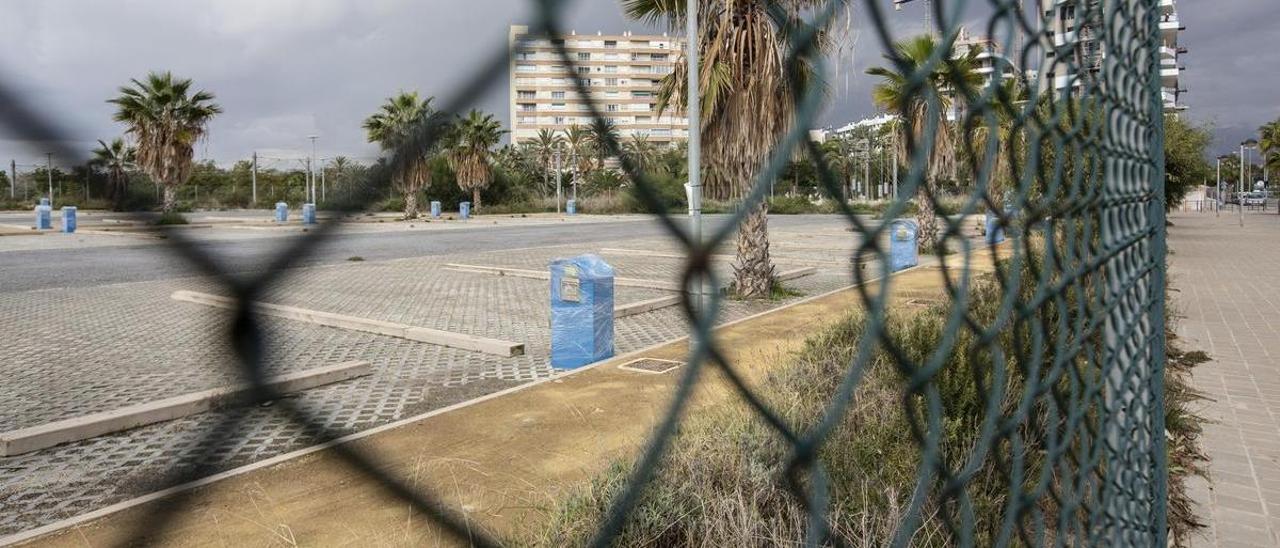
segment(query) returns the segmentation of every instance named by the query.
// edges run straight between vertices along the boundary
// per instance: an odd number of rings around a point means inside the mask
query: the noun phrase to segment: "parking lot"
[[[639,217],[501,217],[447,222],[352,221],[263,292],[261,302],[524,344],[524,355],[505,356],[281,318],[263,317],[268,374],[298,372],[353,361],[370,362],[371,374],[290,395],[322,425],[339,432],[360,431],[551,375],[548,281],[509,272],[545,272],[552,259],[596,252],[614,267],[619,278],[667,284],[676,282],[683,255],[654,219]],[[177,238],[159,238],[153,233],[111,231],[105,217],[83,221],[84,233],[0,236],[0,322],[6,335],[0,345],[0,431],[14,430],[241,382],[228,337],[232,312],[172,298],[175,290],[226,295],[219,281],[194,269],[167,247]],[[169,486],[171,473],[202,464],[217,472],[316,444],[316,435],[287,420],[271,406],[209,412],[0,459],[0,535],[18,532]],[[849,261],[856,241],[845,220],[832,216],[776,216],[771,219],[772,252],[778,272],[798,276],[786,282],[788,297],[764,302],[725,301],[719,321],[731,321],[851,284]],[[182,234],[227,265],[228,276],[251,276],[305,235],[299,225],[279,227],[240,215],[196,215]],[[686,335],[687,327],[679,307],[669,306],[616,319],[616,352],[625,353]],[[618,284],[615,299],[620,306],[678,294],[667,289]],[[212,450],[200,445],[209,428],[235,424]],[[726,281],[731,273],[726,254],[716,268]],[[0,223],[22,222],[20,215],[0,215]]]

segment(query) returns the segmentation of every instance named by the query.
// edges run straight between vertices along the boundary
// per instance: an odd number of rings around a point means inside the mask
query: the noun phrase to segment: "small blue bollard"
[[[571,199],[566,201],[566,211],[567,215],[576,215],[576,200]]]
[[[275,205],[274,221],[282,223],[287,222],[288,218],[288,205],[284,202],[277,202]]]
[[[61,232],[70,234],[75,232],[77,227],[77,208],[73,206],[64,206],[62,209],[62,223]]]
[[[460,219],[470,219],[471,202],[461,202],[459,205],[459,215]]]
[[[990,245],[1002,243],[1005,239],[1004,229],[1000,225],[998,215],[992,212],[987,212],[985,218],[985,223],[986,233],[985,242]]]
[[[914,221],[899,219],[890,223],[889,233],[890,243],[890,266],[891,272],[895,272],[918,265],[918,251],[917,246],[918,228]]]
[[[46,199],[42,199],[41,205],[37,205],[34,210],[35,214],[35,228],[38,230],[48,230],[52,229],[52,223],[51,206],[48,205]]]
[[[304,204],[302,210],[302,223],[305,225],[311,225],[316,224],[316,209],[315,204]]]
[[[572,258],[555,260],[550,265],[551,292],[550,296],[552,333],[551,342],[551,366],[557,369],[572,369],[612,357],[614,352],[614,269],[598,256],[588,254]]]
[[[39,205],[44,206],[51,206],[49,198],[40,198]]]
[[[438,201],[431,201],[430,204],[431,217],[438,219],[441,217],[441,203]]]

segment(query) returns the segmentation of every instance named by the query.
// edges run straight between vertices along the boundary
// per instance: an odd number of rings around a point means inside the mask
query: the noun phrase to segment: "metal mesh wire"
[[[941,520],[952,543],[965,544],[1165,545],[1165,475],[1162,396],[1164,348],[1164,241],[1162,113],[1159,91],[1159,0],[1088,0],[1049,2],[1026,12],[1017,0],[932,2],[938,43],[955,43],[962,14],[982,11],[987,35],[1005,45],[1026,42],[1011,58],[1019,67],[1040,64],[1041,78],[1015,78],[1022,86],[974,85],[950,77],[953,49],[942,46],[920,65],[903,58],[882,2],[805,2],[799,11],[761,0],[752,7],[766,10],[786,41],[794,124],[759,167],[738,214],[699,242],[665,210],[656,190],[611,139],[604,145],[637,182],[637,195],[686,251],[685,284],[712,283],[711,256],[769,191],[793,153],[808,154],[818,166],[825,192],[841,197],[843,185],[805,130],[815,126],[825,91],[794,69],[804,64],[828,74],[821,43],[849,8],[869,22],[893,69],[904,75],[905,102],[920,106],[924,116],[907,115],[900,121],[907,175],[885,218],[908,215],[909,197],[939,210],[943,205],[929,162],[950,126],[961,168],[971,175],[960,213],[996,212],[1012,243],[984,250],[964,236],[964,216],[942,216],[939,237],[957,256],[936,252],[948,298],[945,334],[936,348],[912,350],[894,333],[888,303],[894,287],[883,243],[889,225],[869,222],[842,203],[841,213],[860,242],[856,257],[882,265],[879,273],[852,269],[867,321],[858,350],[816,424],[791,425],[751,389],[711,334],[722,296],[698,306],[687,295],[683,307],[693,327],[691,351],[672,401],[642,452],[623,490],[594,535],[593,545],[606,546],[619,534],[671,443],[695,385],[709,366],[727,374],[738,394],[790,447],[785,484],[808,515],[808,542],[838,544],[827,523],[831,484],[820,457],[823,444],[854,403],[856,390],[879,356],[901,376],[901,398],[920,457],[914,488],[892,544],[908,544],[925,519]],[[354,470],[414,507],[462,542],[483,546],[503,543],[469,524],[429,488],[417,488],[380,464],[379,455],[349,444],[331,448]],[[169,250],[217,280],[242,303],[253,302],[334,233],[329,222],[297,242],[257,276],[235,277],[178,231],[171,236]],[[230,334],[244,377],[255,383],[260,400],[277,400],[279,411],[324,441],[338,437],[262,382],[265,341],[253,307],[241,306]],[[970,379],[983,395],[969,445],[946,446],[943,431],[952,411],[943,378],[948,357],[964,352],[987,365]],[[510,51],[499,51],[406,142],[392,163],[401,163],[440,139],[443,124],[506,74]],[[0,120],[30,139],[57,142],[69,133],[40,118],[26,100],[0,85]],[[972,307],[976,259],[997,262],[998,305],[986,313]],[[1004,490],[1001,506],[975,508],[972,487],[979,470],[998,470]],[[558,35],[566,2],[539,0],[532,34]],[[137,538],[156,538],[190,503],[190,491],[175,497]],[[212,448],[238,435],[238,414],[207,431],[202,446]],[[206,465],[175,467],[172,485],[209,475]],[[576,63],[561,44],[557,53],[572,74]],[[944,123],[938,115],[951,102],[956,120]],[[1064,28],[1059,16],[1068,6],[1076,14]],[[370,194],[350,206],[356,211],[378,197]],[[604,123],[598,105],[589,102],[592,118]],[[576,91],[590,98],[589,88],[579,78]]]

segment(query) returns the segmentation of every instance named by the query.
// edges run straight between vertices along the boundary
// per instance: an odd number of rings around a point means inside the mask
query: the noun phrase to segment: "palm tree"
[[[473,108],[466,118],[459,118],[451,137],[446,157],[455,174],[459,186],[463,191],[470,190],[472,194],[473,207],[478,211],[481,206],[480,191],[488,186],[493,178],[490,163],[492,147],[496,146],[505,131],[500,129],[500,125],[491,114],[483,114]]]
[[[1259,144],[1259,148],[1262,156],[1261,158],[1264,170],[1268,170],[1273,173],[1280,169],[1280,118],[1264,125],[1259,128],[1260,135]]]
[[[432,118],[435,113],[430,105],[434,97],[420,98],[417,92],[402,92],[387,99],[376,113],[367,118],[363,124],[370,142],[377,142],[383,150],[405,155],[405,161],[393,163],[396,167],[392,174],[392,183],[404,196],[404,218],[409,219],[417,218],[419,214],[417,200],[419,191],[430,182],[431,172],[428,151],[412,150],[410,139],[412,132]]]
[[[649,141],[647,133],[633,133],[628,141],[622,144],[622,149],[634,168],[641,174],[651,174],[658,166],[658,152],[655,145]]]
[[[123,208],[123,202],[126,192],[128,172],[135,169],[136,148],[127,145],[123,138],[115,138],[110,144],[98,139],[100,147],[92,151],[93,157],[90,161],[91,167],[104,170],[108,178],[109,198],[114,202],[114,209],[118,211]]]
[[[1020,108],[1028,99],[1028,89],[1020,79],[1010,79],[1002,83],[988,107],[994,115],[989,117],[985,112],[974,112],[972,117],[965,121],[965,134],[963,156],[968,163],[970,171],[975,178],[980,176],[984,167],[988,170],[986,181],[980,181],[993,208],[1000,209],[1006,206],[1006,196],[1016,183],[1017,175],[1014,171],[1015,160],[1025,157],[1025,132],[1015,130],[1015,121],[1020,113]],[[993,137],[995,150],[989,166],[986,156]]]
[[[107,101],[118,108],[113,119],[126,125],[126,133],[136,141],[135,163],[138,167],[164,189],[162,211],[168,213],[176,209],[176,189],[190,178],[193,164],[194,145],[206,135],[209,123],[214,116],[222,112],[221,107],[214,103],[214,95],[206,91],[192,91],[191,79],[176,78],[169,72],[151,72],[144,80],[132,79],[130,85],[119,88],[120,95]]]
[[[552,188],[550,177],[556,152],[564,146],[564,138],[554,130],[544,128],[539,130],[535,138],[527,142],[532,147],[534,154],[542,168],[544,189]]]
[[[822,146],[826,163],[837,174],[841,176],[841,191],[842,195],[849,190],[854,173],[857,168],[857,161],[855,155],[854,139],[850,136],[838,136],[824,142]]]
[[[923,72],[939,47],[933,36],[925,34],[896,43],[894,53],[885,55],[893,68],[875,67],[867,69],[866,73],[883,79],[872,91],[873,101],[880,107],[898,115],[896,142],[898,160],[907,165],[930,137],[932,141],[925,153],[925,173],[917,194],[918,247],[922,250],[934,251],[938,243],[938,222],[931,197],[934,193],[934,179],[952,173],[955,160],[954,143],[947,113],[952,107],[952,95],[962,97],[973,96],[973,89],[981,85],[981,77],[976,71],[976,47],[958,58],[951,58],[949,43],[943,53],[943,62],[936,64],[923,79],[923,87],[917,88],[910,84],[913,77]]]
[[[592,171],[593,164],[592,160],[595,154],[592,142],[592,133],[590,129],[575,124],[566,129],[565,145],[572,159],[573,178],[572,183],[575,189],[582,179],[588,176]]]
[[[726,201],[748,197],[754,177],[794,121],[795,111],[792,93],[814,82],[812,64],[802,59],[792,66],[787,66],[788,37],[770,12],[775,7],[792,19],[824,3],[819,0],[702,0],[698,3],[700,74],[701,120],[700,131],[708,172],[706,192],[709,199]],[[773,289],[775,269],[770,259],[767,221],[768,205],[764,200],[752,208],[738,228],[733,288],[739,296],[747,298],[769,297]],[[624,9],[630,17],[651,24],[665,22],[675,30],[684,27],[686,3],[669,0],[623,0]],[[683,110],[687,95],[687,57],[680,56],[672,73],[664,77],[658,99],[659,111],[671,106]],[[790,77],[796,70],[803,78]]]
[[[597,119],[591,124],[587,139],[588,143],[595,153],[596,159],[596,169],[604,170],[605,166],[606,157],[608,153],[608,142],[611,137],[615,142],[618,140],[618,132],[615,123],[608,119]]]

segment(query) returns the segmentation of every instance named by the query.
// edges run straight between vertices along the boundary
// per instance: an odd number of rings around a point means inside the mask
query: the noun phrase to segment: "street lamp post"
[[[316,142],[319,136],[315,135],[312,135],[308,137],[310,139],[312,146],[312,151],[311,158],[308,163],[308,171],[309,191],[310,201],[313,205],[316,202],[315,175]]]
[[[1221,155],[1216,158],[1217,181],[1215,201],[1215,216],[1220,218],[1220,210],[1222,203],[1222,181],[1221,164],[1223,160],[1229,158],[1229,155]]]
[[[556,170],[556,213],[561,214],[562,188],[562,176],[561,153],[561,147],[557,146],[554,155]]]
[[[1247,186],[1246,179],[1247,181],[1246,168],[1247,163],[1246,154],[1246,150],[1257,146],[1257,141],[1251,138],[1241,143],[1241,178],[1239,186],[1240,188],[1239,201],[1240,217],[1240,227],[1244,226],[1243,218],[1244,198],[1244,193]]]

